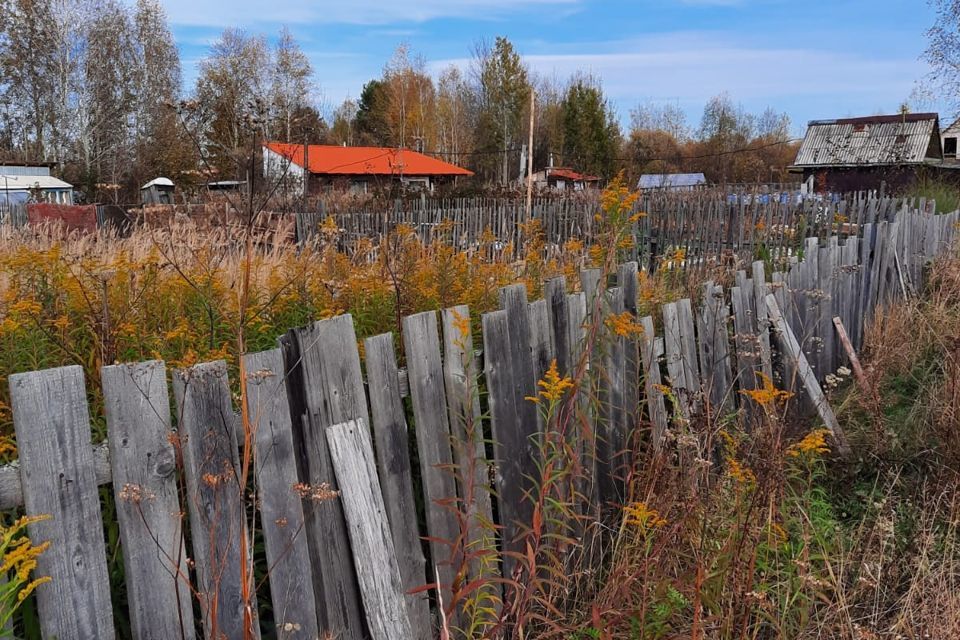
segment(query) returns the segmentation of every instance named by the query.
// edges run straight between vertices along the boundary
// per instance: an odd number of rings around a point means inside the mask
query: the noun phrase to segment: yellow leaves
[[[180,339],[186,336],[190,330],[190,325],[186,317],[180,317],[174,328],[164,333],[163,338],[166,341],[172,341]]]
[[[567,391],[575,386],[572,379],[568,377],[561,377],[558,372],[556,360],[551,361],[550,366],[543,379],[538,381],[538,385],[541,389],[536,397],[526,397],[525,399],[539,404],[542,400],[546,400],[548,403],[552,404],[562,399]]]
[[[729,475],[739,483],[751,486],[756,483],[756,476],[749,468],[732,456],[729,456],[726,461]]]
[[[10,306],[9,311],[12,314],[35,316],[39,315],[42,310],[42,305],[34,299],[21,299]]]
[[[36,545],[27,537],[23,535],[27,526],[50,518],[46,515],[39,516],[24,516],[15,521],[8,527],[0,527],[0,573],[6,576],[11,589],[5,590],[0,606],[0,613],[9,616],[38,586],[50,581],[50,577],[40,577],[30,581],[30,575],[37,566],[37,558],[50,547],[49,541]]]
[[[768,410],[775,408],[778,403],[784,402],[794,395],[793,392],[777,389],[770,377],[761,372],[757,372],[757,377],[762,381],[762,387],[751,390],[744,390],[740,392],[748,397],[761,406]]]
[[[624,507],[624,523],[628,526],[636,528],[641,533],[646,533],[655,529],[663,527],[667,524],[667,520],[659,515],[656,509],[650,508],[643,502],[638,501],[629,504]]]
[[[810,432],[800,441],[792,445],[787,449],[786,454],[791,457],[796,458],[815,458],[830,452],[830,449],[826,442],[826,436],[830,433],[829,430],[824,428],[815,430]]]
[[[606,323],[611,332],[617,336],[627,338],[634,338],[642,335],[644,330],[642,326],[635,318],[631,312],[626,311],[619,314],[613,314],[606,319]]]

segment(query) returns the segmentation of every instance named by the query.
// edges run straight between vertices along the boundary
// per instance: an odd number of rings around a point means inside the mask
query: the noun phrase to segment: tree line
[[[291,33],[284,28],[273,38],[236,29],[225,29],[200,63],[193,87],[183,87],[180,56],[160,0],[137,0],[132,6],[117,0],[6,0],[7,19],[0,27],[0,154],[4,160],[55,162],[61,175],[95,200],[135,201],[138,186],[158,175],[172,178],[182,189],[214,180],[246,180],[257,177],[259,141],[278,140],[299,143],[403,147],[418,150],[476,171],[474,184],[507,188],[522,179],[525,153],[532,153],[534,167],[563,166],[606,180],[623,169],[632,180],[642,173],[703,172],[714,182],[780,181],[794,154],[788,117],[770,110],[758,115],[747,113],[726,94],[709,100],[698,127],[690,125],[679,107],[654,103],[637,106],[625,131],[598,78],[581,72],[563,80],[535,73],[508,39],[500,37],[474,45],[470,64],[431,73],[425,60],[402,43],[378,76],[365,83],[359,96],[328,108],[318,97],[317,73]],[[526,150],[532,105],[534,127],[533,148]]]

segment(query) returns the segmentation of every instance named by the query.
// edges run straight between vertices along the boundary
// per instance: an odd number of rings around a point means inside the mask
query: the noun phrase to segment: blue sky
[[[609,98],[625,122],[636,103],[649,101],[678,103],[695,125],[708,98],[724,90],[747,109],[758,112],[769,106],[792,116],[794,131],[801,132],[808,119],[895,112],[928,70],[921,57],[934,16],[925,0],[578,0],[326,0],[235,0],[228,5],[214,0],[164,0],[183,57],[185,81],[192,85],[197,62],[224,27],[234,26],[274,36],[284,24],[289,27],[313,62],[319,87],[316,100],[328,110],[347,97],[357,97],[364,82],[378,75],[398,44],[405,41],[436,71],[451,63],[467,65],[475,41],[503,34],[512,40],[535,72],[564,78],[579,68],[600,78]],[[935,110],[941,105],[929,103],[915,106]]]

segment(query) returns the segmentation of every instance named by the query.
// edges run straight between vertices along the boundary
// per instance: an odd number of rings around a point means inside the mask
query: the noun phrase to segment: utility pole
[[[309,167],[309,146],[306,133],[304,136],[303,151],[302,187],[302,212],[305,213],[307,212],[309,189],[309,178],[310,174]]]
[[[532,211],[533,164],[534,117],[535,97],[535,92],[531,86],[530,94],[529,140],[527,158],[527,181],[526,210],[525,221],[530,222]]]

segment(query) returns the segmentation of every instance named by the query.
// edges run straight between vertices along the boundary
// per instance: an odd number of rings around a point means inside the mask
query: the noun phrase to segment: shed
[[[159,177],[150,181],[141,187],[141,200],[143,205],[158,204],[173,204],[174,184],[170,179],[163,177]]]
[[[597,186],[600,181],[600,177],[582,173],[567,167],[556,167],[550,166],[534,174],[534,182],[539,186],[544,186],[561,191],[571,190],[578,191]]]
[[[819,192],[832,191],[837,192],[880,189],[882,185],[894,190],[910,186],[922,175],[950,172],[952,180],[955,168],[945,162],[937,113],[916,113],[811,121],[794,163],[789,170],[794,173],[802,173],[804,182],[812,181],[814,189]]]
[[[51,165],[46,163],[35,163],[31,164],[9,164],[0,166],[0,202],[4,205],[29,202],[44,202],[54,204],[73,204],[73,189],[72,185],[51,175]]]
[[[643,190],[658,190],[689,191],[704,187],[708,184],[704,173],[678,173],[676,174],[647,174],[641,175],[638,184],[638,189]]]

